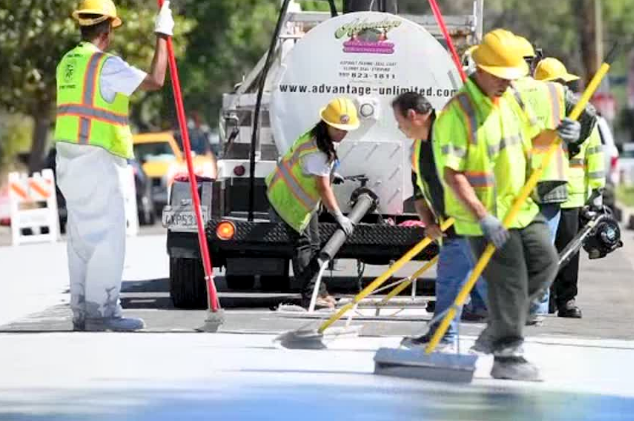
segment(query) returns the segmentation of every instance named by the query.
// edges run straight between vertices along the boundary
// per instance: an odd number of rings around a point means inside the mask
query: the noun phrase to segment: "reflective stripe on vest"
[[[308,211],[312,211],[321,199],[317,196],[312,196],[303,188],[301,184],[296,178],[292,172],[292,167],[298,164],[303,153],[320,150],[311,142],[300,145],[289,159],[285,161],[284,157],[278,164],[270,182],[268,189],[272,189],[278,181],[283,180],[291,192],[297,199],[304,209]]]
[[[469,144],[477,144],[477,118],[475,109],[474,109],[471,101],[466,93],[461,93],[456,96],[458,103],[464,114],[467,118],[467,122],[468,126],[467,131],[469,138]]]
[[[495,177],[490,173],[474,171],[465,171],[464,173],[469,182],[473,188],[490,188],[494,187],[495,183]]]
[[[559,99],[559,91],[557,90],[557,86],[553,83],[546,83],[547,87],[548,87],[551,106],[551,112],[552,122],[555,127],[561,122],[562,118],[562,112]]]
[[[67,115],[72,116],[83,117],[87,119],[93,119],[116,125],[128,125],[129,121],[128,116],[115,113],[111,111],[89,106],[73,104],[62,104],[57,107],[57,116],[63,116]]]
[[[112,55],[99,51],[93,44],[83,42],[65,55],[57,67],[57,117],[55,131],[55,141],[89,145],[100,147],[117,156],[128,158],[133,158],[132,137],[128,118],[129,106],[129,97],[120,93],[115,93],[113,98],[103,98],[101,90],[101,74],[105,63]]]
[[[100,61],[106,57],[106,54],[99,52],[95,52],[91,57],[85,74],[83,87],[82,102],[84,107],[92,108],[96,88],[97,78]],[[88,144],[89,142],[91,129],[91,118],[86,116],[80,117],[78,137],[79,143],[84,144]]]
[[[522,108],[516,99],[513,91],[508,91],[496,101],[491,101],[472,80],[468,80],[462,89],[445,108],[439,117],[435,134],[441,145],[439,152],[445,157],[454,156],[455,171],[461,172],[474,190],[479,200],[489,213],[500,218],[506,215],[527,176],[530,151],[527,137],[530,125],[528,120],[522,117]],[[446,189],[445,194],[446,213],[456,219],[455,229],[459,235],[474,236],[484,235],[478,221],[451,189]],[[524,228],[531,222],[539,210],[533,200],[529,199],[523,204],[517,218],[511,223],[510,228]],[[457,123],[461,126],[457,132],[453,126]],[[454,141],[452,136],[459,136]],[[456,150],[455,144],[461,145]]]

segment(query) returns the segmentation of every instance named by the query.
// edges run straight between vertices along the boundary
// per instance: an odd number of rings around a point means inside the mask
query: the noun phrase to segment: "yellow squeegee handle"
[[[468,280],[462,288],[455,300],[454,304],[447,313],[436,330],[425,350],[427,354],[432,353],[446,332],[451,322],[455,317],[458,309],[463,305],[472,289],[486,267],[494,253],[496,249],[493,244],[489,243],[480,258],[472,272]],[[561,139],[557,137],[545,155],[541,166],[533,172],[514,203],[512,207],[508,212],[503,221],[504,227],[509,227],[516,217],[524,203],[534,189],[558,148],[560,147]],[[593,95],[610,68],[610,64],[614,57],[616,49],[615,45],[604,62],[591,81],[581,98],[568,117],[574,120],[578,119],[581,113]],[[552,136],[556,136],[556,132],[552,132]]]
[[[385,305],[387,302],[400,293],[413,283],[413,281],[419,277],[429,269],[436,264],[439,258],[439,255],[436,255],[433,259],[427,262],[419,269],[410,276],[402,281],[399,285],[392,290],[378,305]]]
[[[355,296],[352,301],[343,307],[334,315],[319,327],[318,332],[323,333],[329,327],[338,320],[348,311],[353,308],[356,304],[369,295],[378,288],[396,272],[403,266],[414,258],[434,241],[430,237],[426,237],[411,249],[382,274]],[[439,226],[443,232],[453,225],[454,219],[450,218]]]

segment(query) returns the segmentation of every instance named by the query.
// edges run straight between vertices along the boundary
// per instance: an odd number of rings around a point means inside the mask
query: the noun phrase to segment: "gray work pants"
[[[502,248],[496,251],[483,273],[488,285],[489,317],[489,324],[486,329],[493,346],[493,351],[512,348],[520,350],[524,339],[523,332],[528,313],[530,301],[551,284],[557,274],[557,253],[550,237],[548,226],[542,216],[538,215],[530,225],[522,229],[510,229],[510,238]],[[487,244],[485,237],[469,237],[471,247],[476,257],[481,256]]]

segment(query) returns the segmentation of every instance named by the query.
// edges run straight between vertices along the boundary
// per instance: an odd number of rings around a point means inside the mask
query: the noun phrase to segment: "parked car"
[[[150,180],[143,170],[141,164],[135,160],[128,160],[128,162],[133,168],[135,179],[135,183],[137,207],[138,216],[140,225],[153,225],[155,222],[155,213]],[[56,161],[56,148],[52,147],[45,160],[44,168],[50,168],[54,172],[56,183],[56,192],[58,208],[60,229],[61,233],[65,233],[66,229],[67,217],[66,201],[57,183],[57,177],[55,161]]]
[[[144,171],[142,165],[137,160],[129,159],[128,164],[132,166],[135,178],[135,184],[138,217],[140,226],[151,225],[155,225],[156,213],[152,191],[151,180]]]

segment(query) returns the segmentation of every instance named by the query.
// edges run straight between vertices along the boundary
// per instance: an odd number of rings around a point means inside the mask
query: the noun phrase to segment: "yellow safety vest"
[[[303,174],[302,167],[302,158],[315,153],[323,153],[318,148],[310,132],[300,137],[278,163],[274,171],[266,177],[267,193],[270,204],[284,221],[299,233],[303,232],[308,225],[313,214],[318,208],[320,197],[317,189],[315,176]]]
[[[596,126],[591,133],[587,141],[582,144],[580,151],[577,155],[570,159],[570,165],[568,175],[568,200],[562,206],[563,209],[583,207],[593,191],[605,187],[605,165],[602,145],[600,135]]]
[[[494,104],[470,78],[460,91],[445,107],[436,122],[434,130],[434,138],[438,141],[444,167],[450,167],[465,174],[480,201],[491,214],[501,219],[506,215],[526,181],[530,170],[530,151],[532,147],[531,139],[539,132],[537,123],[521,108],[510,89]],[[475,236],[483,235],[477,219],[460,201],[450,188],[445,188],[446,213],[456,219],[455,227],[458,235]],[[529,198],[523,205],[516,219],[511,223],[510,228],[524,228],[531,223],[539,210],[534,201]]]
[[[565,94],[564,87],[560,84],[552,82],[542,82],[529,77],[525,77],[513,83],[513,87],[518,91],[523,101],[529,104],[541,126],[546,129],[554,130],[565,116]],[[533,194],[533,198],[539,203],[564,203],[567,199],[567,191],[566,187],[568,168],[568,157],[564,142],[545,169]],[[539,146],[532,149],[531,169],[535,170],[542,166],[543,160],[548,150],[548,146]]]
[[[101,147],[113,154],[125,158],[133,158],[132,137],[128,118],[129,112],[129,97],[118,93],[112,102],[106,101],[101,94],[101,74],[104,62],[112,55],[100,51],[96,46],[87,42],[83,42],[63,56],[57,68],[57,117],[55,131],[55,141]]]

